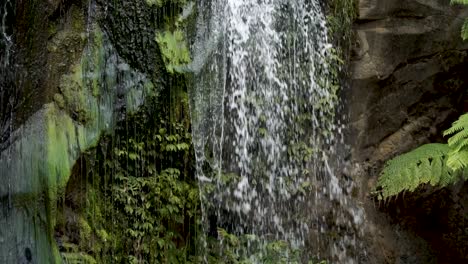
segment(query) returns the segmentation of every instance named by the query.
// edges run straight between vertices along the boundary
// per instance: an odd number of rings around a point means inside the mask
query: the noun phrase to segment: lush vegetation
[[[353,23],[357,16],[357,1],[353,0],[331,0],[327,2],[327,21],[330,35],[331,39],[335,42],[336,52],[341,61],[348,61],[350,54],[350,50],[352,46],[352,42],[354,41],[354,32],[352,29]]]
[[[173,89],[176,91],[162,96],[173,99],[171,104],[150,109],[146,108],[135,115],[127,118],[115,135],[101,141],[100,146],[85,157],[87,161],[81,174],[74,177],[81,177],[79,184],[84,186],[86,201],[79,210],[77,229],[79,233],[77,240],[64,241],[64,257],[73,263],[72,259],[85,255],[88,260],[93,259],[99,263],[189,263],[195,259],[197,233],[199,229],[200,214],[198,189],[193,171],[193,158],[186,92],[182,89]],[[75,186],[71,189],[79,189],[84,187]]]
[[[104,138],[96,149],[88,152],[79,165],[79,170],[69,184],[69,190],[82,190],[77,193],[68,193],[64,205],[56,230],[62,255],[66,263],[201,263],[205,259],[209,263],[303,263],[302,254],[283,241],[272,240],[268,242],[249,234],[237,235],[220,228],[210,238],[203,234],[199,192],[194,173],[194,157],[191,139],[185,79],[180,73],[182,66],[191,62],[181,19],[167,18],[167,26],[155,32],[155,40],[158,44],[166,67],[169,86],[135,115],[125,117],[114,134]],[[328,105],[336,103],[341,85],[340,78],[352,36],[350,30],[355,13],[354,2],[337,0],[330,4],[328,20],[331,26],[330,37],[334,39],[338,48],[332,50],[329,63],[332,67],[330,89],[331,101],[321,101],[317,107],[331,119],[335,118],[335,108]],[[298,157],[298,162],[308,161],[315,151],[301,141],[290,150],[294,157]],[[186,1],[146,0],[149,6],[160,7],[169,2],[182,5]],[[304,126],[311,126],[310,113],[306,111],[294,121]],[[74,202],[73,196],[85,197],[81,203]],[[301,137],[308,138],[307,131],[299,131]],[[315,258],[307,263],[326,263]],[[254,255],[246,253],[247,247],[254,251]],[[233,175],[224,175],[227,179]]]
[[[280,240],[275,240],[270,242],[266,242],[258,237],[254,235],[247,234],[239,236],[234,235],[221,228],[218,228],[218,233],[219,241],[210,241],[209,246],[209,252],[208,259],[209,263],[242,264],[252,264],[256,263],[275,264],[294,264],[305,263],[303,259],[301,259],[301,252],[292,248],[287,242]],[[323,260],[314,259],[308,260],[307,264],[328,264]],[[246,254],[247,247],[256,252],[253,254]]]

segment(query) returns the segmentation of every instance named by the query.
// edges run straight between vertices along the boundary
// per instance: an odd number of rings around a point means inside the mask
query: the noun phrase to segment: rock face
[[[449,0],[398,0],[392,1],[360,0],[358,5],[359,15],[355,23],[356,41],[351,60],[351,88],[347,96],[350,109],[351,135],[354,161],[358,164],[358,174],[362,176],[364,194],[373,189],[379,171],[386,160],[425,143],[442,141],[442,132],[462,113],[468,111],[468,42],[463,42],[459,36],[464,17],[468,17],[468,8],[451,5]],[[386,216],[378,214],[369,209],[370,218],[378,228],[382,228],[382,243],[391,243],[395,247],[387,252],[386,263],[427,263],[422,260],[433,253],[440,261],[459,261],[468,259],[467,252],[459,252],[449,259],[434,242],[434,237],[443,238],[442,229],[430,229],[426,217],[438,217],[440,225],[454,226],[451,219],[457,216],[461,219],[466,218],[462,210],[451,209],[466,205],[466,194],[458,192],[456,202],[445,204],[448,215],[438,215],[429,208],[439,206],[435,202],[443,194],[452,193],[448,188],[444,191],[422,196],[422,190],[411,198],[416,209],[423,204],[426,213],[416,213],[409,205],[404,206],[406,214],[396,214],[397,209],[384,206],[382,210],[390,214],[394,221],[418,220],[421,226],[427,225],[429,229],[422,232],[416,231],[413,225],[402,224],[400,235],[385,227]],[[424,234],[432,231],[431,240]],[[454,246],[453,240],[445,240],[449,245]],[[412,244],[413,249],[404,248],[407,244]],[[416,251],[425,252],[422,256],[415,254]],[[427,199],[433,202],[422,202]],[[421,237],[427,240],[428,245]]]
[[[459,36],[464,17],[468,16],[468,10],[449,5],[449,1],[368,1],[359,2],[359,17],[356,23],[357,45],[353,52],[352,65],[351,120],[358,141],[355,146],[354,157],[360,161],[369,160],[373,162],[383,161],[389,157],[430,141],[439,135],[441,130],[446,129],[448,122],[453,120],[466,106],[467,95],[466,82],[468,78],[464,73],[468,65],[468,42],[463,42]]]
[[[0,263],[58,263],[62,262],[53,234],[57,213],[57,200],[63,196],[73,166],[84,151],[95,146],[102,135],[113,130],[117,121],[127,113],[136,111],[144,102],[147,96],[156,96],[159,90],[153,83],[159,83],[157,74],[146,70],[143,66],[134,68],[121,57],[111,40],[113,32],[107,33],[98,22],[104,11],[89,7],[87,1],[19,1],[9,0],[1,7],[2,27],[11,38],[1,35],[0,48],[1,99],[0,114]],[[154,37],[145,39],[155,54],[153,58],[159,56]],[[125,43],[117,45],[121,49],[125,49]]]

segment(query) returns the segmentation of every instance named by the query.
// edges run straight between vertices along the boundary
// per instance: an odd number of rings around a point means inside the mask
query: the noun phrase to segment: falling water
[[[332,48],[327,38],[327,28],[322,8],[317,0],[282,1],[278,0],[214,0],[200,2],[197,10],[202,10],[198,20],[197,35],[193,49],[194,59],[191,69],[195,72],[192,102],[193,141],[196,149],[197,173],[200,182],[206,232],[213,234],[213,226],[224,228],[237,235],[249,234],[257,236],[265,244],[277,241],[285,241],[294,249],[302,250],[301,261],[325,258],[333,259],[335,263],[354,263],[348,250],[356,246],[355,235],[351,230],[362,222],[362,212],[350,205],[346,194],[352,188],[351,183],[344,183],[338,173],[341,166],[340,156],[336,152],[336,146],[342,143],[341,126],[336,122],[337,88],[333,83],[329,59]],[[247,248],[246,257],[255,262],[261,262],[253,256],[257,249]]]
[[[8,61],[9,63],[10,52],[12,45],[12,37],[10,32],[8,32],[7,21],[7,19],[11,12],[11,4],[9,0],[6,0],[1,7],[2,9],[0,13],[1,15],[1,43],[3,51],[2,64],[3,67],[7,66]]]

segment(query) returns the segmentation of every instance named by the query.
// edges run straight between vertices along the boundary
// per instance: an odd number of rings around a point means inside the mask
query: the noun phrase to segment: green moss
[[[68,12],[68,19],[50,23],[49,28],[50,40],[47,42],[48,58],[47,64],[50,68],[47,83],[47,91],[46,96],[48,99],[52,99],[57,91],[58,86],[60,90],[75,84],[73,83],[68,83],[68,81],[74,81],[72,69],[74,65],[79,64],[86,41],[86,26],[85,17],[82,11],[73,4]],[[64,75],[68,75],[68,78],[64,78]]]
[[[57,26],[55,23],[50,23],[49,25],[48,32],[50,36],[52,36],[56,34],[57,34],[58,31]]]
[[[79,64],[72,67],[71,73],[62,77],[59,88],[62,95],[65,103],[66,109],[71,116],[78,121],[82,123],[86,123],[90,118],[91,112],[90,114],[86,102],[86,94],[83,87],[82,76],[82,68]]]
[[[122,75],[114,74],[118,67],[115,63],[116,54],[97,25],[84,52],[79,53],[82,49],[71,44],[67,48],[75,50],[81,57],[73,59],[71,65],[60,62],[57,58],[50,58],[49,63],[62,64],[68,73],[64,75],[58,70],[51,74],[58,74],[60,82],[55,85],[60,89],[51,96],[51,102],[43,105],[41,109],[28,119],[20,131],[18,139],[6,150],[0,153],[0,171],[6,175],[5,182],[11,183],[7,188],[0,184],[0,196],[11,196],[12,204],[27,211],[27,216],[8,216],[8,219],[20,219],[27,228],[36,228],[37,244],[41,243],[40,263],[54,263],[54,259],[59,259],[58,250],[53,240],[54,229],[57,219],[61,221],[56,202],[62,198],[74,164],[84,151],[95,146],[102,135],[114,128],[114,123],[117,118],[116,103],[118,99],[116,86],[120,85],[124,92],[124,100],[132,102],[131,109],[136,110],[143,102],[146,95],[155,92],[155,87],[141,74],[130,70],[122,71]],[[19,241],[32,241],[28,234],[20,230],[7,231],[17,236]],[[58,41],[59,33],[55,36],[56,52],[51,51],[50,57],[59,55],[63,42]],[[97,231],[98,239],[110,239],[99,226],[91,227]],[[69,25],[73,28],[81,28],[81,21]],[[0,246],[0,256],[4,254]],[[102,78],[104,70],[107,74]],[[49,48],[54,49],[52,43]]]
[[[79,250],[78,245],[77,245],[73,243],[66,242],[62,242],[62,248],[65,250],[62,252],[67,253],[75,253],[79,252]]]
[[[55,94],[54,97],[54,101],[57,105],[59,108],[64,109],[65,107],[65,101],[62,95],[60,94]]]
[[[91,256],[85,253],[81,252],[79,253],[62,253],[62,257],[63,261],[64,264],[97,264],[97,261]]]
[[[148,5],[151,6],[161,7],[166,4],[169,3],[178,4],[182,5],[186,3],[188,1],[186,0],[145,0]]]
[[[80,231],[80,239],[85,243],[90,241],[91,237],[92,231],[91,227],[85,218],[81,216],[78,220]]]
[[[336,55],[346,61],[349,59],[350,51],[354,37],[354,32],[352,28],[354,21],[358,15],[357,0],[332,0],[327,2],[328,11],[327,14],[327,22],[330,36],[336,47]]]
[[[63,196],[63,191],[68,180],[74,160],[77,154],[77,149],[84,147],[85,143],[83,128],[76,127],[71,119],[64,113],[56,108],[54,104],[49,104],[46,111],[47,129],[47,137],[45,142],[48,146],[46,152],[46,171],[45,184],[47,192],[49,224],[52,231],[55,224],[56,206],[58,198]]]
[[[103,37],[103,33],[98,26],[96,27],[93,35],[92,41],[91,57],[87,58],[83,61],[82,66],[83,67],[90,69],[92,68],[93,73],[90,78],[91,83],[90,87],[91,87],[92,96],[97,97],[100,95],[100,77],[99,75],[104,66],[105,68],[104,59],[105,53],[103,48],[104,42]]]
[[[172,32],[167,30],[162,33],[158,33],[156,36],[156,40],[159,45],[167,71],[170,73],[179,72],[181,71],[183,66],[191,62],[190,53],[186,43],[184,33],[178,29]]]

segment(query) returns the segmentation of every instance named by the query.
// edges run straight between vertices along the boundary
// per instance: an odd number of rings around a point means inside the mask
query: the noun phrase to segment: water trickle
[[[10,67],[11,63],[11,54],[13,46],[12,35],[11,29],[9,26],[11,18],[13,15],[13,7],[11,2],[7,0],[0,7],[0,16],[1,20],[0,29],[0,102],[0,150],[1,148],[1,144],[8,138],[12,131],[13,108],[14,100],[12,95],[13,91],[10,91],[14,88],[11,87],[12,81],[11,71]]]
[[[29,247],[37,263],[59,263],[51,261],[54,256],[54,242],[50,235],[53,230],[59,196],[65,188],[73,167],[81,155],[87,150],[96,146],[101,136],[114,130],[117,122],[125,117],[121,115],[135,113],[145,102],[147,96],[156,96],[157,90],[145,74],[131,68],[119,55],[107,35],[95,22],[91,21],[87,34],[83,31],[74,32],[78,37],[87,36],[84,48],[69,67],[69,71],[61,76],[57,93],[53,101],[47,102],[9,135],[8,142],[1,138],[0,145],[0,177],[6,184],[0,184],[0,225],[11,227],[0,232],[0,263],[16,263],[21,252],[10,250]],[[10,113],[2,101],[0,129],[4,127],[5,119],[5,112]],[[15,86],[1,86],[3,95],[11,96]],[[4,79],[5,75],[0,75],[2,82],[10,79]]]
[[[203,11],[199,15],[196,40],[193,49],[194,59],[190,67],[194,74],[194,86],[191,97],[193,142],[195,146],[197,162],[197,175],[199,180],[205,221],[216,219],[216,226],[224,228],[237,235],[253,234],[265,244],[276,241],[286,241],[294,249],[304,250],[301,256],[302,261],[317,257],[333,259],[335,263],[354,263],[347,250],[356,246],[355,234],[351,231],[338,234],[336,230],[352,230],[362,222],[361,211],[352,205],[346,195],[353,183],[344,184],[338,175],[341,162],[335,147],[342,142],[335,116],[338,101],[336,88],[333,84],[329,57],[332,47],[327,38],[327,27],[322,9],[318,1],[301,0],[288,2],[275,0],[215,0],[198,2],[198,10]],[[259,258],[253,257],[258,249],[247,248],[244,255],[254,262],[262,262]]]
[[[3,3],[1,15],[1,41],[3,52],[4,50],[2,61],[2,67],[6,67],[9,61],[10,53],[11,48],[13,44],[12,43],[11,34],[8,27],[7,21],[8,17],[12,11],[11,10],[12,6],[9,0],[8,0]]]
[[[10,68],[11,62],[11,53],[13,46],[11,27],[10,29],[9,26],[10,20],[13,13],[13,7],[11,2],[8,0],[2,4],[0,11],[1,22],[0,29],[1,33],[0,40],[0,112],[0,151],[3,149],[2,146],[5,141],[9,140],[9,144],[11,144],[11,135],[13,131],[13,125],[14,115],[13,111],[14,103],[12,80],[12,72]],[[6,207],[10,210],[12,206],[11,201],[11,195],[10,191],[11,187],[11,182],[9,178],[7,184],[8,190],[8,202]],[[8,159],[12,159],[10,153],[8,153]]]

